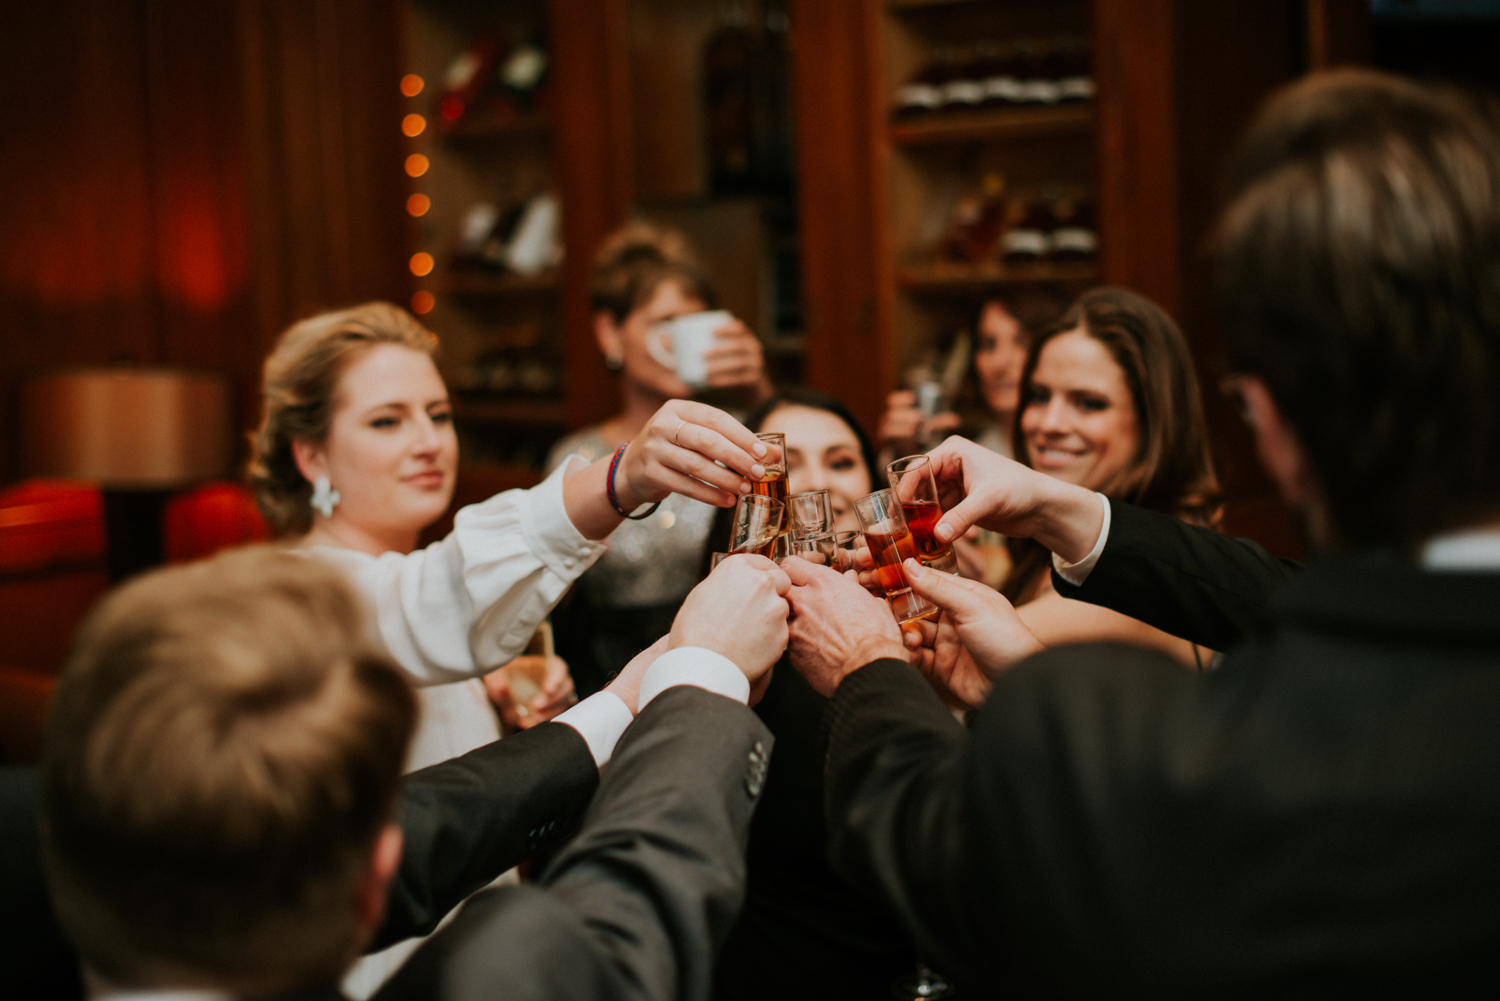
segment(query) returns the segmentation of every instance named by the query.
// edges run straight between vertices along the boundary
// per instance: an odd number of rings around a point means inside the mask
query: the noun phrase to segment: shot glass
[[[771,548],[770,557],[776,564],[780,564],[785,558],[794,553],[794,538],[792,532],[783,532],[774,539]]]
[[[888,464],[887,473],[892,491],[900,505],[917,550],[917,556],[923,564],[950,572],[956,564],[951,543],[944,543],[935,536],[934,530],[943,513],[939,500],[931,460],[926,454],[900,458]]]
[[[843,573],[854,567],[855,552],[863,545],[863,538],[860,532],[851,530],[834,533],[834,560],[831,565],[839,572]]]
[[[788,494],[785,435],[781,433],[762,433],[755,436],[767,446],[767,455],[759,461],[765,469],[765,476],[760,481],[751,481],[752,495],[766,496],[785,504]]]
[[[836,550],[835,536],[830,531],[802,536],[794,539],[793,548],[795,555],[814,563],[831,567],[835,566]]]
[[[747,553],[770,556],[776,539],[782,532],[785,506],[778,500],[752,493],[738,498],[732,525],[730,554]]]
[[[878,491],[856,500],[854,507],[862,527],[864,538],[871,551],[878,580],[895,617],[900,622],[936,616],[938,608],[912,591],[902,568],[904,559],[917,557],[917,550],[900,505],[890,489]]]
[[[724,560],[731,554],[722,552],[715,552],[711,554],[710,567],[710,573]]]
[[[791,527],[798,538],[811,535],[830,533],[833,528],[833,515],[830,490],[826,488],[792,494],[788,499]]]

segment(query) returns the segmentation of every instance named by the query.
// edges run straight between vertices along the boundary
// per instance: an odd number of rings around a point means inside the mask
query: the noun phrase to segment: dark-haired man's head
[[[1343,71],[1309,78],[1275,95],[1252,126],[1236,163],[1235,196],[1222,221],[1218,239],[1220,301],[1229,326],[1231,365],[1247,376],[1243,388],[1263,460],[1290,499],[1312,510],[1318,541],[1337,547],[1388,547],[1410,552],[1431,535],[1500,517],[1500,139],[1492,110],[1474,98],[1371,72]]]
[[[301,989],[335,983],[378,925],[389,880],[399,863],[401,838],[391,818],[404,757],[415,722],[415,699],[399,670],[369,644],[361,601],[336,571],[300,555],[253,548],[141,577],[109,597],[85,624],[57,690],[43,767],[45,859],[58,917],[90,972],[109,984],[127,988],[198,987],[247,994]]]

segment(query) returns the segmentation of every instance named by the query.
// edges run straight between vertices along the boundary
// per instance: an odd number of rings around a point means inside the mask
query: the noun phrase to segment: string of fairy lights
[[[435,264],[433,256],[424,250],[411,255],[408,264],[410,272],[419,279],[425,277],[433,271]],[[429,158],[421,153],[412,153],[406,157],[404,164],[405,173],[412,179],[422,178],[430,168]],[[411,140],[419,136],[427,129],[427,120],[423,115],[413,112],[405,115],[401,122],[402,133]],[[407,214],[414,218],[424,217],[431,207],[431,199],[424,193],[416,192],[409,195],[406,201]],[[423,289],[414,292],[410,303],[413,313],[420,315],[429,313],[437,303],[432,292]],[[406,74],[400,81],[400,91],[408,100],[417,96],[425,89],[425,81],[418,74]]]

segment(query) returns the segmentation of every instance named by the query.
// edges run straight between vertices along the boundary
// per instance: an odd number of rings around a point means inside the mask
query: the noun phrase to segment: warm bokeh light
[[[426,120],[422,115],[413,113],[405,116],[402,122],[402,131],[408,137],[414,137],[423,132],[426,126]]]
[[[410,258],[410,272],[419,277],[428,275],[434,269],[434,259],[431,254],[424,252],[418,252]]]
[[[424,194],[418,193],[410,195],[407,201],[407,211],[411,216],[418,217],[425,215],[431,206],[431,201],[429,197]]]
[[[425,314],[431,311],[435,304],[435,296],[430,292],[423,289],[413,294],[411,302],[412,312],[419,315]]]
[[[465,106],[463,100],[450,96],[443,99],[440,105],[440,114],[447,121],[455,121],[462,116]]]
[[[412,154],[406,158],[405,165],[405,170],[408,175],[412,177],[419,177],[426,173],[429,167],[429,161],[427,157],[421,154]]]
[[[413,97],[421,93],[425,85],[423,78],[415,74],[407,74],[401,79],[400,86],[403,95],[409,97]]]

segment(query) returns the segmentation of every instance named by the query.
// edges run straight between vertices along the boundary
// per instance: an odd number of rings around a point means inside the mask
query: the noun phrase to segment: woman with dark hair
[[[1100,288],[1086,293],[1033,343],[1021,376],[1021,401],[1014,432],[1017,459],[1045,473],[1138,506],[1171,514],[1194,524],[1216,528],[1220,517],[1219,491],[1206,437],[1199,388],[1186,340],[1172,319],[1149,299],[1124,289]],[[1023,620],[1044,644],[1115,640],[1161,649],[1189,666],[1203,666],[1205,651],[1119,613],[1059,596],[1051,586],[1049,553],[1032,540],[1014,539],[1009,543],[1014,564],[1000,591],[1016,605]]]
[[[792,997],[887,998],[893,983],[913,972],[916,949],[886,905],[845,883],[827,864],[819,729],[826,702],[784,658],[755,710],[777,738],[760,803],[753,818],[747,858],[746,903],[716,966],[716,1001],[762,1001]],[[786,434],[789,491],[830,488],[838,530],[858,528],[852,502],[877,487],[874,447],[856,419],[840,401],[815,391],[783,390],[754,411],[744,422],[751,430]],[[710,537],[710,547],[723,551],[729,535],[729,516],[721,513]]]

